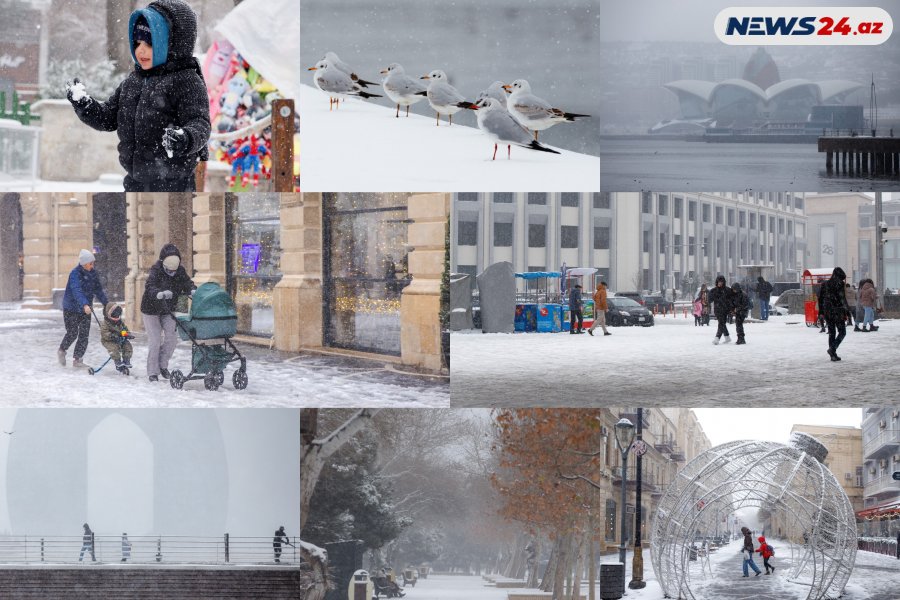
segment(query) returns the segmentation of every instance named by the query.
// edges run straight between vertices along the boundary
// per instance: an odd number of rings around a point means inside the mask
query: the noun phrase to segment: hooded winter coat
[[[732,309],[732,290],[725,285],[719,288],[718,283],[721,281],[724,285],[727,281],[723,275],[716,278],[716,285],[708,293],[709,300],[714,306],[714,310],[717,320],[725,318]]]
[[[198,162],[208,160],[207,145],[211,131],[208,97],[199,62],[192,56],[197,34],[197,19],[190,6],[181,0],[157,0],[132,14],[129,24],[129,40],[134,58],[133,28],[138,18],[143,17],[149,25],[153,42],[153,67],[145,70],[135,61],[134,69],[106,102],[91,101],[85,106],[76,106],[75,111],[82,122],[98,130],[118,132],[119,161],[131,178],[141,183],[160,182],[158,191],[167,191],[163,182],[190,179]],[[170,126],[182,129],[188,137],[187,153],[170,157],[162,144],[164,130]]]
[[[844,290],[846,277],[845,273],[840,267],[836,267],[833,272],[832,277],[823,283],[820,289],[818,303],[819,312],[824,316],[826,320],[835,321],[843,321],[845,317],[850,311]]]
[[[169,256],[177,256],[181,259],[180,253],[176,246],[170,243],[163,246],[160,252],[159,259],[151,268],[148,275],[141,303],[141,313],[149,315],[158,315],[174,313],[178,296],[191,293],[196,287],[181,263],[172,275],[167,274],[162,262]],[[171,291],[174,296],[167,300],[157,298],[158,293],[164,291]]]
[[[757,285],[756,290],[760,300],[768,301],[770,297],[773,290],[771,283],[767,282],[764,278],[760,276],[757,280]]]
[[[758,539],[760,547],[754,551],[761,554],[764,559],[770,558],[773,554],[769,549],[769,545],[768,545],[764,536],[759,536]]]
[[[95,296],[104,306],[109,302],[103,289],[96,269],[89,271],[79,264],[70,273],[63,300],[63,307],[64,311],[82,312],[85,305],[92,305]]]
[[[859,294],[859,302],[864,307],[874,308],[877,300],[877,294],[874,285],[868,281],[863,285]]]
[[[582,291],[580,287],[573,287],[570,292],[569,297],[569,306],[570,310],[581,310],[582,306]]]
[[[736,316],[740,316],[742,318],[746,318],[749,312],[750,304],[749,296],[742,290],[740,284],[736,283],[732,285],[731,306]]]

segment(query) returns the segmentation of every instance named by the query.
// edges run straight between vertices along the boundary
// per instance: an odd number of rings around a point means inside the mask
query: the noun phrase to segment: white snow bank
[[[435,119],[412,114],[395,118],[396,109],[361,100],[341,102],[340,109],[329,111],[329,96],[314,87],[300,85],[301,186],[304,191],[338,192],[439,191],[443,192],[494,191],[513,192],[544,191],[599,192],[600,180],[600,158],[559,149],[560,156],[513,146],[509,161],[506,146],[497,149],[497,160],[491,160],[494,149],[492,140],[475,127],[475,116],[460,112],[451,127],[444,118],[440,127],[435,126]],[[369,91],[384,94],[378,86]]]
[[[124,192],[123,176],[116,174],[103,174],[98,180],[90,182],[76,181],[53,181],[45,180],[5,179],[0,175],[0,191],[21,192],[31,191],[38,192]]]

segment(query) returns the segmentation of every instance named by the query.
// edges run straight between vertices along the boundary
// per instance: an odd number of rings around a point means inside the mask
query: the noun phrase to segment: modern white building
[[[454,193],[451,211],[452,227],[451,270],[476,276],[488,265],[501,261],[511,261],[516,272],[560,270],[564,263],[567,267],[594,267],[613,291],[678,289],[690,295],[701,282],[711,283],[721,273],[730,281],[740,280],[759,272],[772,281],[798,281],[806,248],[805,194],[785,192],[747,192],[723,193],[665,193],[659,192],[581,193]]]

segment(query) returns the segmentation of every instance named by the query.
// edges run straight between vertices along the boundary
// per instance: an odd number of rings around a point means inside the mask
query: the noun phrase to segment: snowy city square
[[[309,600],[331,597],[369,598],[374,595],[426,600],[505,600],[615,598],[708,600],[759,598],[777,600],[891,600],[900,582],[900,503],[900,460],[895,453],[900,439],[900,411],[894,408],[834,409],[608,408],[599,409],[395,410],[301,410],[301,545]]]

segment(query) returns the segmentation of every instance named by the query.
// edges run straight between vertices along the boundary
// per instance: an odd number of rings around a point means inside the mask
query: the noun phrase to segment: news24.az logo
[[[891,16],[883,9],[876,7],[732,7],[723,10],[717,15],[714,24],[715,32],[719,40],[730,45],[878,45],[884,43],[891,35],[893,28]]]

